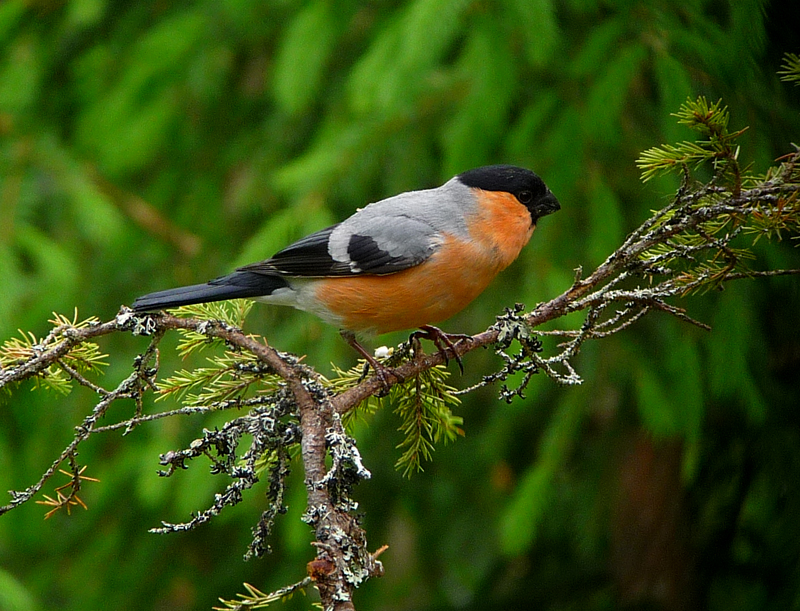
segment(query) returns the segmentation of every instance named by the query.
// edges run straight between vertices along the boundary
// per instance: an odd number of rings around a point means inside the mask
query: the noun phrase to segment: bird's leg
[[[384,387],[384,390],[388,392],[390,386],[388,380],[388,376],[394,376],[398,382],[404,381],[394,370],[385,366],[375,359],[373,355],[368,352],[357,340],[353,332],[346,330],[340,330],[340,334],[345,341],[365,359],[368,367],[372,367],[373,371]]]
[[[455,349],[455,345],[462,341],[472,341],[472,336],[465,334],[450,334],[446,333],[437,327],[430,325],[422,325],[419,330],[412,333],[409,341],[412,342],[418,341],[418,338],[423,337],[432,341],[443,355],[447,364],[449,364],[449,359],[447,349],[451,350],[462,374],[464,373],[464,369],[462,359]]]

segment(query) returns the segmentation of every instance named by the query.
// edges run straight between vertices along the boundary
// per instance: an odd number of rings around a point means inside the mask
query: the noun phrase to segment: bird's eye
[[[522,190],[517,195],[517,199],[523,204],[530,204],[533,199],[533,195],[532,191],[526,190]]]

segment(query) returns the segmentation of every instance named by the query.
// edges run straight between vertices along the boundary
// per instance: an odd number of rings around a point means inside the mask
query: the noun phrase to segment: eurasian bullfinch
[[[378,334],[405,329],[422,328],[440,346],[441,332],[430,324],[449,318],[474,300],[500,271],[512,263],[531,237],[539,218],[561,209],[558,201],[538,175],[526,169],[509,165],[492,165],[463,172],[437,188],[403,193],[368,205],[340,223],[306,236],[275,254],[272,258],[242,267],[232,273],[205,283],[152,293],[135,299],[133,310],[143,313],[177,306],[245,297],[307,311],[340,328],[345,339],[365,356],[370,357],[356,341],[355,334]]]

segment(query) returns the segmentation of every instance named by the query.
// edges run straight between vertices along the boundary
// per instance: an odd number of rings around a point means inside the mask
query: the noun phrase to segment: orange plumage
[[[478,196],[480,201],[476,214],[467,220],[469,240],[446,234],[441,245],[433,255],[421,264],[393,274],[328,278],[317,281],[315,296],[328,310],[341,320],[340,327],[354,331],[380,334],[440,322],[456,314],[483,292],[497,274],[513,262],[530,239],[534,229],[529,211],[509,193],[481,191]]]

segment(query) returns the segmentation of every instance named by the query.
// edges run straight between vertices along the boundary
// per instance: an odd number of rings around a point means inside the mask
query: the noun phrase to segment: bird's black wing
[[[335,275],[346,275],[347,266],[333,259],[329,252],[328,244],[331,233],[339,225],[334,225],[309,235],[295,242],[277,253],[270,259],[250,264],[240,268],[239,271],[247,271],[271,275],[276,273],[295,276],[321,277]]]
[[[301,239],[275,254],[272,258],[242,267],[239,271],[309,277],[352,276],[363,274],[390,274],[417,265],[430,256],[434,249],[434,232],[428,225],[405,216],[399,216],[388,219],[362,219],[357,223],[338,224],[319,231]],[[359,229],[350,231],[350,226]]]

